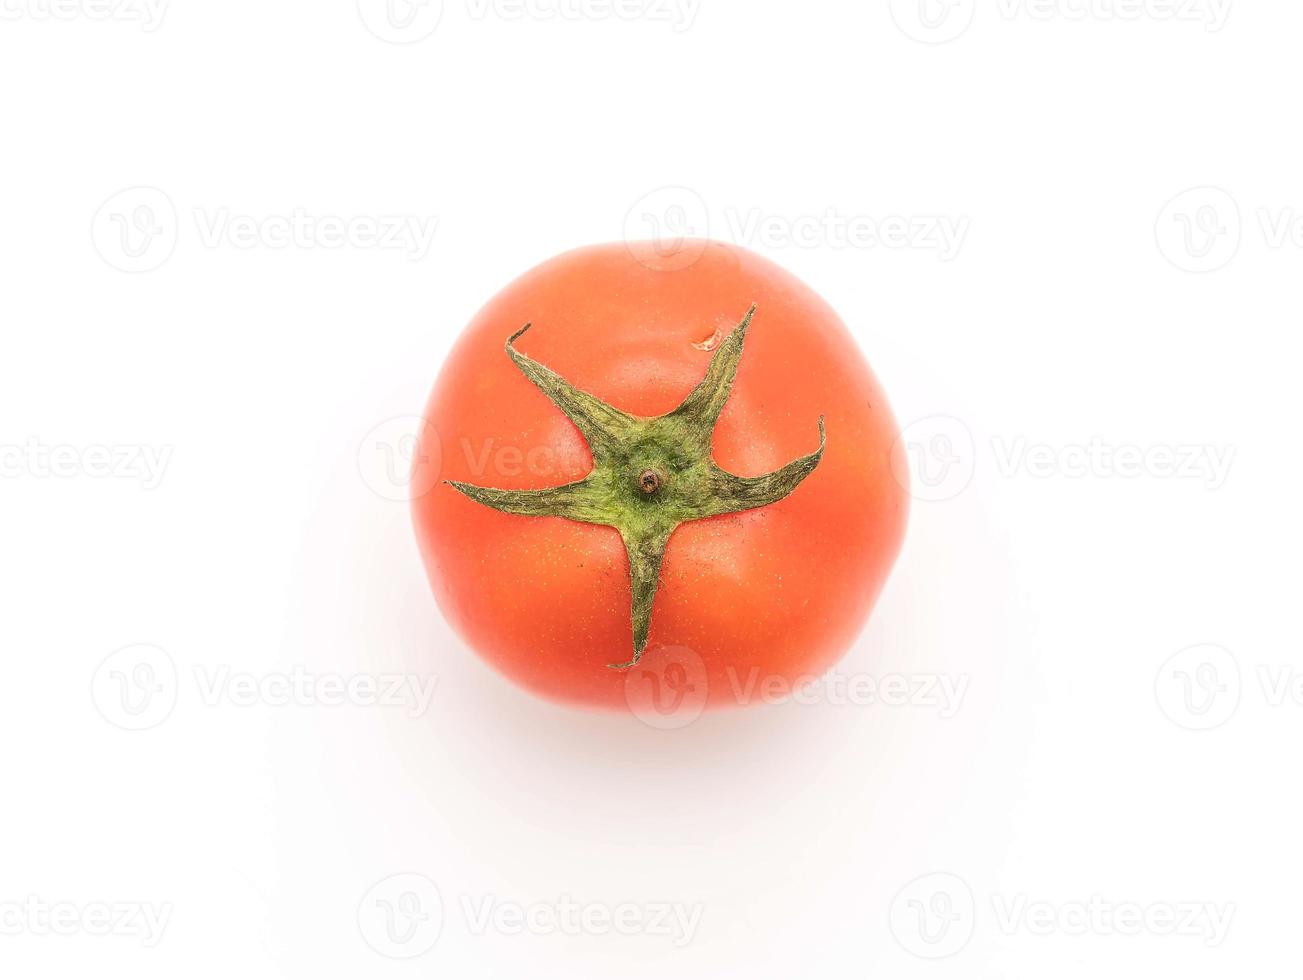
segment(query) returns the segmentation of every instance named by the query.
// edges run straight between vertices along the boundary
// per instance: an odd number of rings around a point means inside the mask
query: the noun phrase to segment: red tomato
[[[692,652],[709,706],[731,705],[775,678],[780,685],[830,668],[860,632],[900,548],[907,517],[907,494],[892,472],[898,431],[882,390],[843,324],[823,300],[787,272],[750,252],[720,243],[687,242],[671,253],[648,244],[596,246],[566,253],[527,272],[490,301],[454,345],[428,403],[423,444],[413,476],[415,526],[433,591],[445,615],[465,641],[498,670],[536,694],[571,704],[625,708],[627,667],[640,656],[636,580],[651,578],[650,622],[641,614],[647,655],[666,648]],[[684,401],[700,409],[692,428],[665,428]],[[776,470],[789,477],[779,490],[757,478]],[[634,528],[605,525],[606,507]],[[655,576],[651,550],[668,535]],[[551,494],[502,493],[576,487]],[[827,444],[819,455],[821,416]]]

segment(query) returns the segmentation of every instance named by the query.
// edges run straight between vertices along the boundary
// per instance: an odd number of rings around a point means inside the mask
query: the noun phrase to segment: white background
[[[6,977],[923,977],[1274,976],[1298,960],[1300,656],[1299,274],[1303,264],[1297,69],[1303,9],[1288,3],[1108,0],[850,3],[706,0],[691,4],[456,0],[422,8],[336,1],[173,3],[149,14],[125,0],[4,0],[0,32],[4,148],[0,192],[0,591],[4,620],[0,720],[7,790],[0,813],[0,970]],[[891,396],[915,465],[917,494],[904,551],[867,631],[814,697],[654,729],[631,717],[574,713],[532,700],[493,674],[450,634],[428,593],[391,464],[455,334],[499,286],[554,252],[656,230],[720,237],[756,249],[803,277],[845,316]],[[405,684],[399,705],[317,692],[285,701],[278,679],[389,678]],[[964,688],[952,712],[916,692],[931,677]],[[408,230],[393,249],[369,239],[369,222],[397,216]],[[899,674],[915,693],[886,702],[864,690]],[[601,929],[599,915],[629,904],[633,934]],[[547,913],[568,901],[582,908],[577,929]],[[677,902],[694,927],[655,921]],[[963,229],[949,249],[928,228]],[[410,687],[436,681],[427,706]]]

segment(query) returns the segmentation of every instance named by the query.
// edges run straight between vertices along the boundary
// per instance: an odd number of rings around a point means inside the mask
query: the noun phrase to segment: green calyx
[[[520,369],[580,430],[593,456],[593,470],[579,482],[540,490],[501,490],[448,481],[450,485],[474,501],[508,514],[536,517],[550,516],[613,527],[620,532],[629,558],[632,593],[633,658],[626,663],[608,665],[617,670],[636,666],[647,644],[653,606],[665,550],[674,530],[684,522],[759,508],[787,497],[819,464],[826,444],[823,417],[819,418],[820,449],[764,476],[746,478],[727,473],[712,461],[711,446],[714,426],[730,395],[747,332],[756,309],[753,305],[740,324],[715,351],[705,377],[680,405],[667,415],[647,418],[625,413],[568,383],[556,373],[515,350],[515,342],[530,328],[529,324],[508,339],[505,351]]]

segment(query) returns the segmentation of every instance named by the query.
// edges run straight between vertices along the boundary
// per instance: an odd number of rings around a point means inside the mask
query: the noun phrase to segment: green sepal
[[[577,388],[556,373],[516,350],[515,343],[530,327],[529,323],[506,341],[506,352],[519,369],[574,423],[587,442],[594,458],[593,471],[582,481],[540,490],[502,490],[449,481],[449,485],[478,503],[509,514],[528,517],[556,517],[617,528],[624,542],[630,568],[633,656],[628,662],[609,665],[616,670],[637,665],[648,643],[653,608],[666,548],[675,529],[684,522],[764,507],[786,497],[817,468],[827,444],[823,417],[818,418],[819,448],[773,472],[757,477],[740,477],[721,469],[711,458],[713,429],[730,395],[744,347],[746,334],[757,309],[753,304],[741,322],[715,350],[704,378],[674,411],[654,418],[630,415]]]

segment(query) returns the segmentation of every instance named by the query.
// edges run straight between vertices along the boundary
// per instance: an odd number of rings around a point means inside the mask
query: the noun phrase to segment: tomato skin
[[[788,683],[827,671],[859,634],[899,551],[907,519],[908,495],[892,471],[899,433],[881,388],[842,322],[823,300],[789,273],[755,254],[723,243],[684,242],[677,253],[621,243],[578,249],[545,262],[508,285],[481,310],[454,345],[433,389],[412,482],[414,522],[423,559],[436,599],[450,623],[469,645],[503,674],[541,696],[569,704],[626,709],[624,673],[606,666],[629,659],[631,620],[627,558],[617,530],[550,517],[514,517],[478,504],[438,481],[451,480],[506,489],[536,489],[572,482],[588,473],[593,458],[577,429],[503,353],[506,339],[528,321],[534,325],[519,348],[575,385],[627,412],[648,417],[672,411],[703,377],[711,357],[707,341],[734,328],[752,303],[758,306],[728,403],[714,431],[714,458],[721,467],[744,477],[764,474],[818,448],[817,419],[826,417],[827,447],[819,467],[788,497],[761,509],[685,523],[675,531],[664,557],[648,647],[686,647],[701,658],[712,708],[758,696],[769,677]]]

